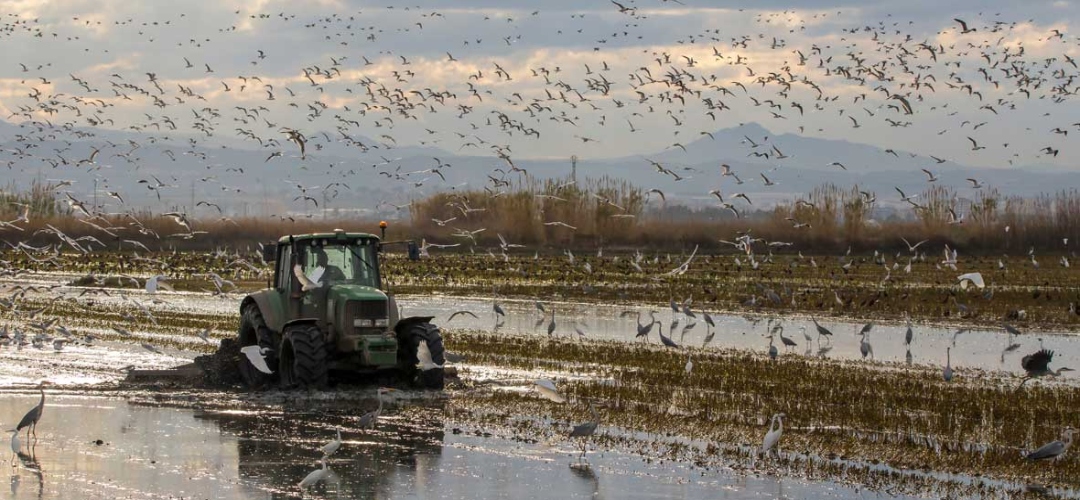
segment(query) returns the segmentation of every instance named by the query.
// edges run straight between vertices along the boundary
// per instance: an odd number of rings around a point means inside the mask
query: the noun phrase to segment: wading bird
[[[1064,456],[1071,444],[1074,430],[1070,425],[1063,430],[1062,440],[1056,440],[1046,444],[1035,451],[1028,454],[1024,457],[1030,460],[1042,460],[1051,459],[1055,461]]]
[[[774,455],[778,455],[778,451],[774,449],[782,436],[783,430],[783,424],[782,419],[787,416],[783,413],[777,413],[772,416],[769,429],[764,438],[761,450],[761,455],[768,456],[771,451]]]
[[[321,468],[311,472],[298,484],[301,490],[307,489],[314,486],[323,481],[328,477],[330,472],[327,467],[326,458],[324,457],[321,461]]]
[[[40,395],[40,399],[39,403],[25,414],[16,427],[16,432],[20,431],[24,428],[27,428],[27,435],[28,439],[32,432],[36,438],[36,426],[40,420],[42,415],[45,402],[45,395],[43,390],[44,384],[43,382],[39,387]]]
[[[340,429],[336,429],[336,438],[325,445],[321,449],[324,459],[336,453],[341,446],[342,445]]]
[[[383,407],[383,395],[390,392],[393,392],[397,389],[382,387],[377,390],[378,406],[376,410],[362,415],[359,420],[359,427],[362,429],[366,429],[373,430],[382,411]]]
[[[535,388],[540,395],[545,398],[557,403],[564,403],[567,399],[559,393],[553,381],[546,379],[539,379],[534,382]]]
[[[599,423],[599,416],[591,402],[589,407],[593,420],[578,425],[574,427],[569,435],[570,438],[580,438],[581,452],[579,459],[584,459],[586,453],[587,439],[594,435]]]
[[[952,380],[953,376],[953,370],[951,367],[951,354],[950,356],[951,347],[947,349],[947,363],[943,371],[943,377],[944,381],[948,382]]]

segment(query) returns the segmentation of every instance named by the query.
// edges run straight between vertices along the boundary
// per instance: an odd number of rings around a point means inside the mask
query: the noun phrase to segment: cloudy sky
[[[312,144],[349,138],[392,146],[430,145],[461,154],[601,158],[675,150],[714,131],[753,121],[773,131],[865,143],[976,166],[1043,165],[1074,168],[1080,117],[1076,104],[1079,46],[1073,31],[1079,11],[1074,1],[758,1],[752,2],[676,0],[425,1],[406,6],[342,0],[133,2],[114,0],[0,0],[5,57],[0,66],[0,110],[9,123],[42,122],[54,127],[126,129],[152,138],[166,135],[277,151],[291,147],[280,128],[299,130]],[[963,19],[971,31],[964,33],[955,18]]]

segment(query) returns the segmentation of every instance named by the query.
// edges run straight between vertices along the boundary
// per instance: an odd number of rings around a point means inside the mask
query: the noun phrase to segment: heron
[[[773,330],[780,334],[779,335],[782,342],[787,348],[797,347],[797,343],[791,339],[783,335],[784,329],[782,325],[777,325],[776,329]]]
[[[652,320],[647,326],[641,322],[641,313],[639,310],[637,317],[637,333],[636,338],[644,338],[647,340],[648,335],[653,327],[658,321],[655,317],[656,311],[650,311],[649,314]]]
[[[770,359],[775,360],[778,356],[778,351],[774,343],[774,337],[770,336],[770,340],[769,344],[768,355]]]
[[[772,416],[769,429],[764,438],[762,446],[761,453],[766,456],[774,449],[781,437],[783,432],[783,426],[782,419],[787,416],[783,413],[777,413]],[[778,455],[778,452],[773,452],[777,455]]]
[[[300,489],[303,490],[314,486],[328,477],[330,472],[327,467],[326,458],[325,456],[321,461],[321,468],[310,472],[299,484]]]
[[[553,335],[553,334],[556,329],[555,313],[555,309],[556,308],[552,307],[551,315],[551,319],[547,327],[547,332],[549,336]]]
[[[707,335],[710,331],[711,333],[711,329],[715,327],[715,323],[711,315],[704,311],[702,311],[703,318],[708,327]]]
[[[688,359],[686,364],[685,367],[685,372],[688,376],[692,371],[694,365],[692,359],[692,355],[688,355]]]
[[[951,347],[947,347],[947,363],[943,371],[943,377],[944,381],[948,382],[952,380],[953,376],[953,370],[951,367],[951,354],[950,356]]]
[[[1062,440],[1056,440],[1046,444],[1035,451],[1026,455],[1026,459],[1031,460],[1042,460],[1051,459],[1056,461],[1063,457],[1071,444],[1074,430],[1070,425],[1063,430]]]
[[[12,434],[10,445],[11,449],[13,453],[13,457],[11,461],[12,467],[16,467],[18,463],[16,459],[18,454],[21,450],[21,443],[18,438],[19,430],[15,429],[16,430],[9,430]]]
[[[815,317],[811,317],[812,320],[817,330],[819,343],[821,336],[826,336],[830,338],[830,344],[831,342],[832,332],[827,329],[819,324]]]
[[[383,407],[383,400],[382,396],[387,393],[396,391],[396,389],[384,387],[380,387],[377,391],[378,406],[376,410],[367,413],[361,416],[359,420],[359,425],[361,429],[366,429],[373,430],[382,411]]]
[[[498,302],[494,302],[493,305],[493,310],[497,320],[499,316],[501,316],[505,317],[506,315],[505,311],[503,309],[499,304]]]
[[[39,386],[40,395],[41,394],[39,403],[25,414],[16,427],[16,432],[20,431],[24,428],[27,428],[27,435],[28,439],[32,431],[34,437],[36,437],[36,426],[42,415],[45,402],[45,395],[43,389],[44,383]]]
[[[1024,356],[1021,360],[1021,366],[1025,370],[1026,374],[1018,387],[1018,390],[1028,380],[1049,375],[1055,377],[1060,376],[1062,372],[1069,371],[1073,371],[1071,368],[1063,367],[1056,370],[1050,370],[1048,366],[1053,359],[1054,353],[1052,350],[1042,349],[1034,353]]]
[[[910,346],[913,339],[913,332],[912,325],[910,319],[907,322],[907,327],[905,335],[905,345]]]
[[[866,334],[863,334],[860,343],[860,351],[863,358],[870,356],[873,360],[874,356],[873,353],[872,346],[867,339]]]
[[[662,325],[658,330],[658,334],[660,337],[662,343],[666,346],[675,348],[679,348],[678,344],[676,344],[670,337],[665,336],[662,332]]]
[[[336,439],[332,440],[321,448],[324,459],[334,454],[342,445],[340,429],[336,429]]]
[[[578,459],[584,459],[586,453],[587,439],[594,435],[599,423],[599,416],[591,402],[589,408],[592,416],[592,420],[578,425],[573,428],[569,435],[570,438],[581,438],[581,454]]]

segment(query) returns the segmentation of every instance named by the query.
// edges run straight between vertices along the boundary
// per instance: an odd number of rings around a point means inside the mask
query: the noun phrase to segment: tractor
[[[332,376],[373,373],[396,370],[410,382],[425,388],[442,389],[444,384],[444,368],[421,370],[417,367],[420,344],[425,341],[434,364],[441,366],[445,361],[441,332],[430,322],[432,317],[400,317],[393,295],[384,290],[379,262],[387,225],[382,222],[382,236],[336,230],[332,232],[285,236],[263,247],[263,260],[275,263],[273,278],[266,289],[244,297],[240,307],[239,347],[258,346],[272,374],[257,369],[245,355],[238,358],[240,379],[250,388],[324,388]]]

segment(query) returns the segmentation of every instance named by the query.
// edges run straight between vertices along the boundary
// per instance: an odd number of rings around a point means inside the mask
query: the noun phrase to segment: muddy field
[[[234,258],[175,255],[113,269],[103,260],[29,269],[1,279],[5,300],[0,317],[9,338],[0,349],[0,424],[10,429],[38,400],[37,383],[47,381],[45,410],[36,439],[23,436],[19,454],[11,454],[11,498],[362,497],[517,498],[536,495],[577,498],[926,497],[962,496],[1069,497],[1077,495],[1080,462],[1070,452],[1057,462],[1027,462],[1021,455],[1059,437],[1062,428],[1079,421],[1080,385],[1072,372],[1021,384],[1020,358],[1043,347],[1056,352],[1051,368],[1079,365],[1080,344],[1067,315],[1078,278],[1069,270],[1008,270],[1008,279],[986,276],[993,294],[959,289],[929,262],[883,287],[866,272],[852,272],[843,287],[824,286],[820,268],[794,267],[796,274],[768,286],[786,299],[778,306],[754,284],[769,282],[698,271],[662,281],[630,272],[619,282],[613,269],[634,257],[576,257],[575,266],[592,261],[591,270],[561,281],[555,275],[568,256],[491,263],[490,257],[444,257],[418,263],[392,259],[387,271],[405,315],[435,315],[451,352],[465,357],[445,392],[416,391],[387,378],[315,392],[248,392],[240,388],[199,388],[199,381],[123,384],[129,370],[184,366],[235,333],[242,290],[259,286],[258,268],[230,265]],[[327,461],[327,481],[303,491],[299,481],[319,467],[320,449],[341,430],[343,447]],[[375,431],[359,429],[357,416],[376,407],[375,387],[381,383],[401,389],[384,397],[385,410]],[[787,414],[777,456],[763,457],[757,453],[774,412]],[[588,404],[595,405],[600,423],[583,459],[569,429],[591,419]],[[176,291],[146,292],[144,281],[164,264]],[[834,289],[840,295],[882,294],[874,306],[830,304]],[[551,378],[567,400],[562,404],[540,397],[533,382]],[[640,320],[654,310],[660,325],[643,340],[635,337]],[[530,264],[516,280],[506,280],[505,266]],[[219,291],[207,275],[213,272],[235,283]],[[691,315],[667,307],[692,296]],[[661,256],[644,263],[657,271],[668,265]],[[743,306],[741,298],[760,295],[762,305]],[[956,375],[947,383],[941,375],[946,362]],[[1004,318],[1012,309],[1025,310],[1025,318]],[[871,318],[875,324],[866,336],[856,335]],[[814,319],[834,335],[819,337]],[[663,347],[658,331],[680,347]],[[1022,334],[1013,335],[1001,327],[1003,319]],[[957,304],[972,304],[963,315],[955,314]],[[21,331],[24,344],[9,339]],[[1023,297],[1019,308],[1007,298]]]

